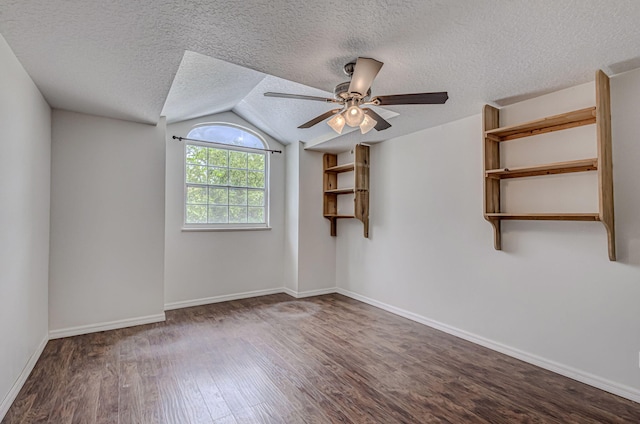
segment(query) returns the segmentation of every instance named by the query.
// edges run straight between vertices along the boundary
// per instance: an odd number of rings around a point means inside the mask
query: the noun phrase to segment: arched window
[[[185,228],[263,228],[268,227],[269,210],[268,206],[269,158],[266,152],[255,149],[268,149],[267,145],[263,138],[247,129],[237,126],[221,123],[209,123],[196,126],[188,133],[187,138],[201,141],[185,141]]]

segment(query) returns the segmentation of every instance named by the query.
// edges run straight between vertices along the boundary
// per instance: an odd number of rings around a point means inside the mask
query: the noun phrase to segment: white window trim
[[[258,231],[271,230],[270,224],[270,156],[269,152],[264,152],[265,156],[265,223],[221,223],[217,224],[211,223],[190,224],[186,223],[187,211],[186,213],[187,203],[186,158],[187,150],[187,145],[191,145],[207,147],[212,147],[250,153],[256,153],[255,149],[247,148],[230,144],[222,146],[218,145],[212,145],[208,142],[184,141],[183,144],[182,173],[183,183],[183,196],[182,200],[183,206],[182,232],[196,232],[201,231],[205,232],[220,231]],[[234,124],[218,122],[212,122],[210,123],[203,123],[193,126],[192,129],[204,126],[227,126],[236,128],[249,133],[256,137],[262,142],[265,149],[269,149],[267,142],[261,135],[247,128]]]

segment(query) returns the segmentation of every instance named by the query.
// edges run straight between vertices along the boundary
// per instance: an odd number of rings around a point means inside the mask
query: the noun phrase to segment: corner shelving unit
[[[494,227],[494,248],[501,251],[501,220],[551,220],[574,221],[598,221],[603,223],[607,232],[609,260],[616,261],[614,215],[612,158],[609,78],[600,69],[596,74],[596,106],[565,113],[513,126],[499,127],[499,109],[486,104],[483,111],[484,169],[484,217]],[[500,183],[502,179],[580,172],[598,171],[599,212],[595,213],[507,213],[501,210]],[[515,168],[500,168],[500,143],[522,138],[591,124],[596,124],[597,142],[597,157],[578,160]]]
[[[337,165],[337,155],[328,153],[323,156],[323,171],[324,175],[323,184],[324,195],[323,210],[323,215],[331,222],[331,236],[336,236],[337,219],[341,219],[354,218],[360,220],[364,226],[364,237],[368,239],[369,213],[369,147],[361,144],[355,145],[355,159],[353,163]],[[352,194],[354,197],[354,215],[338,214],[338,195]],[[353,172],[354,175],[353,188],[338,188],[338,173]]]

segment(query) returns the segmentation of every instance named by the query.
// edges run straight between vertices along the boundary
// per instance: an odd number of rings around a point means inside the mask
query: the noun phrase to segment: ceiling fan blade
[[[267,92],[263,95],[269,97],[274,97],[294,99],[309,100],[320,101],[330,103],[335,103],[339,102],[335,99],[314,96],[302,95],[283,93],[271,92]]]
[[[359,57],[356,62],[349,89],[349,93],[358,93],[365,97],[375,78],[383,65],[383,63],[373,59]]]
[[[341,111],[343,109],[333,109],[321,115],[320,115],[313,119],[303,124],[298,127],[300,129],[304,129],[309,128],[321,122],[335,114]]]
[[[366,108],[362,108],[365,113],[370,116],[377,122],[375,126],[374,127],[377,131],[381,131],[387,129],[391,127],[391,124],[374,111],[372,109]]]
[[[404,94],[398,95],[378,96],[372,99],[371,102],[381,106],[392,105],[424,104],[444,104],[448,98],[448,92],[435,92],[433,93],[424,93]]]

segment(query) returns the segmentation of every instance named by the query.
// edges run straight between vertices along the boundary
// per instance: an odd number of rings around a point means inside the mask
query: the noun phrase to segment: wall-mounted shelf
[[[500,179],[515,178],[566,173],[590,171],[597,170],[597,158],[563,162],[524,167],[517,167],[485,170],[485,176],[489,178]]]
[[[323,205],[323,216],[329,220],[331,225],[331,236],[336,236],[337,232],[336,228],[338,219],[356,218],[362,222],[364,226],[364,237],[368,237],[369,213],[369,147],[364,145],[355,145],[355,161],[352,163],[337,165],[337,155],[333,154],[325,154],[323,158],[323,168],[324,172],[323,183],[324,198]],[[338,214],[338,196],[352,194],[354,197],[354,211],[353,215],[345,214]],[[353,171],[354,175],[352,188],[338,188],[338,174]]]
[[[506,141],[572,128],[596,123],[596,107],[591,107],[583,109],[543,118],[538,120],[528,122],[521,124],[487,130],[485,132],[485,136],[495,141]]]
[[[517,214],[503,213],[487,213],[485,215],[487,219],[496,220],[549,220],[572,221],[600,221],[598,213],[521,213]]]
[[[348,163],[346,164],[338,165],[329,167],[324,170],[325,173],[340,173],[354,171],[355,165],[354,163]]]
[[[610,103],[609,78],[601,71],[596,71],[596,106],[569,112],[521,124],[503,127],[499,127],[499,110],[486,104],[483,111],[484,167],[484,217],[494,227],[494,248],[501,251],[501,220],[549,220],[572,221],[598,221],[603,223],[607,232],[609,260],[616,261],[613,192]],[[568,173],[598,171],[599,212],[595,213],[506,213],[501,210],[500,181],[505,179]],[[593,158],[523,167],[500,168],[500,144],[507,141],[591,124],[596,124],[598,158]]]
[[[344,194],[351,194],[355,192],[355,189],[353,188],[345,188],[341,189],[335,189],[325,190],[324,193],[333,194],[339,194],[337,195]]]
[[[327,217],[325,218],[338,219],[344,219],[355,218],[355,216],[353,215],[337,215],[327,214],[323,216]]]

